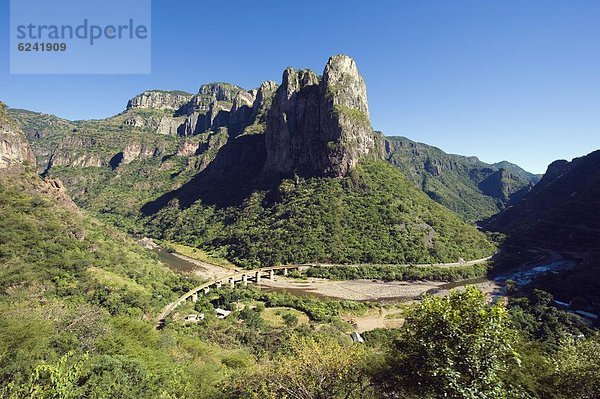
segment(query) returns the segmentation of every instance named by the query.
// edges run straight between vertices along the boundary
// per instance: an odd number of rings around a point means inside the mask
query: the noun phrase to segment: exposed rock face
[[[253,114],[253,107],[256,100],[257,90],[253,90],[249,92],[241,91],[235,97],[231,111],[229,123],[229,131],[234,135],[238,134],[248,125]]]
[[[156,127],[156,131],[158,134],[171,135],[177,135],[178,128],[181,122],[171,117],[163,116],[158,123]]]
[[[79,209],[68,194],[64,185],[60,179],[56,178],[45,178],[42,183],[39,187],[39,191],[43,192],[47,194],[56,199],[65,206],[66,206],[79,212]],[[85,230],[78,230],[76,235],[78,239],[82,240],[85,236]]]
[[[506,204],[509,205],[519,200],[529,191],[530,191],[533,184],[523,186],[523,182],[506,169],[501,169],[494,172],[484,180],[480,182],[478,186],[484,194],[497,199]]]
[[[560,176],[566,172],[572,167],[571,163],[566,160],[558,160],[551,163],[548,167],[546,172],[540,181],[540,183],[544,184],[555,179]]]
[[[178,127],[178,134],[182,136],[190,136],[210,131],[215,131],[219,128],[228,126],[231,112],[231,104],[225,103],[226,102],[215,101],[210,104],[208,111],[204,113],[197,111],[185,119],[184,123]]]
[[[35,165],[35,159],[24,133],[13,125],[7,116],[4,104],[0,103],[0,169],[13,167],[27,163]]]
[[[123,123],[126,125],[141,128],[148,127],[155,130],[158,134],[169,135],[177,135],[178,129],[182,122],[180,118],[176,118],[169,116],[150,116],[148,117],[133,113],[127,117]]]
[[[379,158],[383,156],[383,142],[372,130],[370,124],[365,82],[359,73],[354,60],[344,55],[337,55],[329,59],[321,80],[312,71],[306,70],[297,71],[290,67],[284,71],[282,84],[277,90],[267,117],[266,142],[267,158],[263,174],[267,177],[292,175],[341,177],[347,175],[360,159],[367,156]]]
[[[104,166],[108,164],[108,160],[104,159],[102,156],[94,154],[74,154],[70,156],[59,152],[54,152],[50,157],[46,170],[48,170],[55,166],[84,167],[84,168],[91,167],[99,167]]]
[[[109,165],[110,155],[91,151],[89,150],[100,145],[95,138],[83,136],[70,136],[64,138],[57,143],[48,156],[48,160],[46,165],[45,172],[49,171],[52,167],[57,166],[84,167],[99,167]]]
[[[134,142],[127,145],[123,150],[122,164],[127,164],[135,160],[149,158],[160,152],[158,148],[148,148],[143,144],[138,142]]]
[[[274,81],[266,81],[261,84],[260,88],[256,91],[256,98],[253,105],[253,115],[258,116],[263,110],[265,114],[272,104],[272,100],[279,85]]]
[[[244,104],[240,103],[246,98],[252,99],[252,95],[240,87],[235,85],[224,83],[212,83],[201,86],[198,94],[194,96],[184,105],[178,110],[177,115],[183,115],[188,117],[185,120],[178,128],[178,134],[184,136],[189,136],[210,131],[215,131],[221,127],[227,127],[230,122],[230,117],[234,110],[236,99],[238,103],[238,108]]]
[[[151,91],[146,91],[129,100],[127,105],[127,109],[136,108],[170,110],[177,110],[183,105],[189,102],[192,97],[192,94],[176,91],[162,91],[155,90]]]
[[[195,155],[196,155],[199,150],[200,145],[198,142],[189,140],[188,138],[187,138],[182,141],[178,147],[176,154],[176,155],[181,156],[189,157]]]
[[[201,113],[207,113],[210,109],[212,104],[216,102],[225,102],[229,103],[229,109],[231,109],[232,102],[239,92],[244,90],[240,87],[232,84],[218,82],[216,83],[205,84],[200,87],[198,94],[195,95],[179,109],[178,114],[182,115],[186,114],[191,115],[196,112]]]
[[[34,155],[30,147],[26,137],[22,130],[15,125],[7,116],[5,105],[0,102],[0,169],[4,169],[7,174],[15,173],[15,178],[23,173],[22,167],[26,162],[34,166],[36,163]],[[67,193],[63,184],[59,179],[55,178],[42,180],[37,178],[30,179],[28,178],[22,181],[27,183],[25,189],[29,189],[47,194],[56,199],[64,205],[78,211],[76,206]],[[84,232],[78,232],[84,235]]]

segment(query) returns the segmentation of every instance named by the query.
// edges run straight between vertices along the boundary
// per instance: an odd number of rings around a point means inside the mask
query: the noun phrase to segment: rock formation
[[[0,101],[0,174],[4,177],[5,173],[9,179],[15,179],[22,185],[24,190],[44,193],[54,198],[67,207],[78,210],[76,206],[67,193],[63,184],[58,178],[49,178],[41,179],[35,175],[30,175],[24,166],[28,164],[35,167],[36,161],[32,150],[27,140],[25,133],[8,117],[5,105]]]
[[[190,101],[193,95],[191,94],[179,91],[166,91],[152,90],[150,91],[146,91],[129,100],[127,105],[127,109],[135,108],[167,110],[176,110]]]
[[[330,57],[320,80],[313,71],[288,68],[284,71],[282,84],[277,90],[267,117],[267,125],[265,138],[267,157],[263,174],[267,177],[298,175],[340,177],[345,176],[360,159],[368,156],[378,158],[383,157],[383,143],[371,129],[365,83],[358,71],[354,60],[344,54]]]
[[[18,166],[27,163],[35,165],[35,159],[24,133],[19,129],[10,123],[4,103],[0,103],[0,169],[8,168]]]

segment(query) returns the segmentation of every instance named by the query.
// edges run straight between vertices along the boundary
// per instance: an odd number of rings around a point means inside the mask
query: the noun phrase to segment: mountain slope
[[[518,203],[486,221],[483,226],[487,229],[510,234],[514,239],[535,245],[556,249],[600,250],[600,185],[600,151],[596,151],[568,162],[564,160],[556,161],[549,166],[547,172],[535,187]]]
[[[212,163],[185,185],[145,205],[141,210],[152,218],[153,234],[222,252],[232,261],[248,266],[301,262],[368,263],[395,263],[456,261],[460,258],[477,258],[489,255],[494,250],[482,234],[427,197],[383,160],[383,140],[370,127],[365,85],[353,60],[345,56],[334,56],[328,61],[321,79],[313,71],[286,69],[267,116],[265,134],[239,135],[223,146]]]
[[[2,122],[2,134],[10,130],[11,143],[19,143],[19,151],[14,151],[15,146],[0,146],[0,158],[12,162],[0,164],[0,353],[1,398],[54,397],[104,397],[108,395],[121,398],[162,397],[198,398],[212,396],[220,379],[229,372],[223,360],[233,352],[239,357],[239,351],[217,348],[174,331],[160,332],[155,329],[155,316],[164,305],[173,300],[199,282],[175,274],[160,263],[151,253],[135,243],[126,235],[100,222],[85,212],[79,210],[61,190],[58,182],[43,180],[29,169],[34,162],[27,156],[15,158],[15,154],[27,155],[31,153],[22,133],[7,117]]]
[[[170,240],[202,246],[211,251],[220,251],[231,260],[245,266],[253,266],[298,262],[351,263],[420,263],[455,262],[459,259],[477,259],[491,255],[494,248],[476,228],[466,224],[456,215],[433,201],[420,191],[399,172],[384,161],[363,161],[347,177],[340,179],[317,177],[282,181],[274,188],[254,191],[246,197],[241,205],[222,207],[207,204],[201,200],[182,210],[177,200],[170,202],[153,216],[150,223],[152,234]]]
[[[386,163],[383,136],[373,131],[370,124],[365,82],[351,57],[341,55],[330,58],[321,77],[309,70],[285,69],[281,85],[267,81],[258,88],[248,91],[236,85],[221,83],[203,84],[196,95],[177,92],[147,91],[132,99],[123,113],[104,120],[71,122],[23,111],[14,111],[15,116],[23,125],[43,165],[44,175],[60,177],[77,203],[130,232],[167,237],[216,251],[240,264],[251,265],[303,261],[409,263],[440,262],[488,256],[494,250],[483,235],[426,196]],[[57,130],[43,128],[51,123]]]
[[[456,212],[468,221],[475,221],[488,217],[509,206],[523,197],[539,179],[539,176],[527,172],[515,165],[507,162],[502,162],[495,164],[487,164],[474,157],[470,157],[448,154],[435,147],[413,141],[404,137],[393,137],[386,137],[386,147],[387,159],[434,200]]]

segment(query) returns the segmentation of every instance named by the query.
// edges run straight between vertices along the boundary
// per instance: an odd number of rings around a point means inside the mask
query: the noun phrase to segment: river
[[[193,262],[188,261],[169,252],[159,249],[154,249],[153,252],[157,254],[158,260],[172,270],[176,272],[188,273],[192,273],[199,270],[201,268]]]
[[[542,274],[570,269],[576,265],[576,261],[562,258],[556,258],[537,265],[531,265],[527,269],[521,268],[510,271],[506,271],[496,275],[452,282],[416,281],[412,282],[365,280],[336,281],[310,278],[306,280],[290,279],[278,276],[274,282],[264,279],[260,285],[263,290],[270,292],[288,292],[295,295],[361,301],[403,301],[417,299],[424,293],[443,294],[452,289],[474,284],[493,296],[504,296],[503,284],[507,280],[513,280],[519,286],[529,284],[535,276]],[[200,265],[195,261],[191,261],[163,250],[155,249],[158,259],[169,268],[180,273],[192,273],[209,280],[227,275],[233,271],[216,266],[212,267],[210,271]]]

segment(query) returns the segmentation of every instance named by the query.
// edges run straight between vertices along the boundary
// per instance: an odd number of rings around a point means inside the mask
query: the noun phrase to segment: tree
[[[70,352],[63,356],[55,363],[43,363],[37,366],[26,384],[16,384],[8,383],[0,392],[0,396],[12,399],[27,397],[33,399],[74,399],[79,397],[78,390],[78,381],[82,374],[82,366],[87,359],[86,355],[78,359],[74,359],[73,353]]]
[[[501,373],[509,364],[518,364],[519,359],[513,348],[515,334],[509,327],[508,313],[501,303],[489,305],[484,294],[475,287],[468,287],[464,292],[453,291],[448,297],[427,296],[422,302],[408,317],[399,338],[391,348],[384,372],[379,374],[378,382],[381,386],[381,392],[390,397],[415,396],[421,398],[477,399],[519,397],[518,390],[513,387],[509,389],[502,380]]]
[[[369,398],[374,397],[369,387],[369,380],[363,370],[367,355],[362,345],[348,343],[342,343],[333,338],[324,336],[314,337],[306,337],[292,336],[285,348],[271,360],[264,363],[255,369],[251,375],[243,379],[235,378],[232,386],[228,389],[230,397],[240,398],[287,399],[350,399]]]
[[[282,316],[282,318],[286,326],[291,327],[295,327],[298,323],[298,318],[295,314],[291,313],[284,313]]]
[[[586,339],[570,339],[563,341],[561,348],[553,357],[554,367],[553,373],[545,385],[549,387],[549,397],[559,398],[580,399],[592,399],[600,397],[600,334],[596,334]]]

